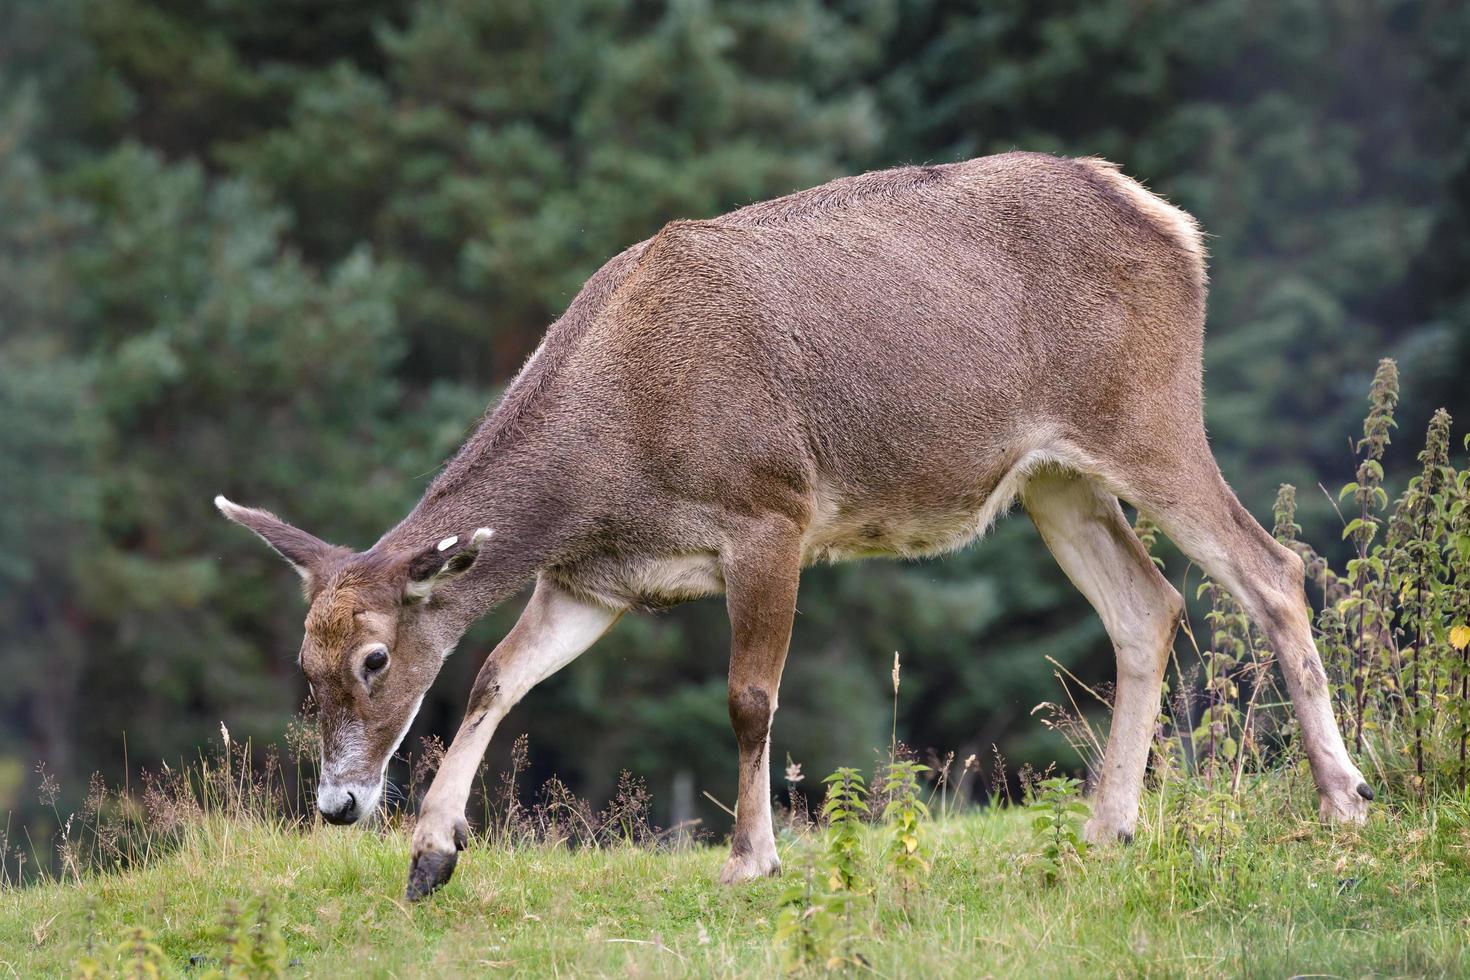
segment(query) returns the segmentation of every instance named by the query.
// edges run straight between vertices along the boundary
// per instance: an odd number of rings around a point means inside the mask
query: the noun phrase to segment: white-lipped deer
[[[732,630],[728,704],[739,752],[739,804],[723,881],[736,882],[779,870],[771,822],[768,741],[803,566],[870,555],[927,556],[962,547],[1019,498],[1066,573],[1097,609],[1115,646],[1118,675],[1112,725],[1087,837],[1100,842],[1132,835],[1167,656],[1183,603],[1137,542],[1118,501],[1131,502],[1239,599],[1279,656],[1325,817],[1361,822],[1372,794],[1341,740],[1307,619],[1301,560],[1273,540],[1235,499],[1212,458],[1202,421],[1201,356],[1206,289],[1204,252],[1195,222],[1103,161],[1014,153],[949,165],[903,168],[845,179],[707,221],[678,221],[612,259],[591,278],[486,419],[402,522],[361,554],[324,543],[266,513],[217,500],[222,512],[261,535],[302,574],[310,602],[301,661],[321,711],[323,754],[318,806],[326,819],[349,824],[377,806],[385,767],[443,661],[470,624],[534,578],[535,591],[519,621],[479,669],[463,722],[424,801],[414,833],[408,895],[419,898],[448,880],[468,836],[464,812],[474,775],[498,722],[535,684],[588,649],[625,611],[725,593]]]

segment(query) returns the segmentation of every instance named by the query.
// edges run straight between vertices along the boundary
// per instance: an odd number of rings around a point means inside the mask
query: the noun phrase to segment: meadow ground
[[[1300,786],[1293,793],[1245,787],[1238,808],[1219,795],[1150,797],[1137,841],[1064,864],[1056,884],[1045,884],[1031,814],[1016,809],[973,812],[926,824],[929,870],[906,899],[883,869],[878,827],[865,832],[872,887],[854,903],[856,970],[882,976],[1470,976],[1470,818],[1458,803],[1434,808],[1378,806],[1367,828],[1323,829],[1311,817],[1310,795]],[[784,836],[784,877],[727,889],[714,883],[725,849],[710,845],[671,850],[473,847],[450,885],[416,906],[401,901],[408,844],[403,832],[281,827],[255,820],[212,816],[191,824],[177,848],[135,869],[0,891],[0,978],[73,974],[89,948],[107,953],[135,925],[151,930],[166,972],[190,975],[218,966],[216,933],[225,904],[267,897],[285,938],[287,976],[473,976],[498,971],[545,976],[772,976],[782,969],[772,938],[783,892],[815,858],[817,832]]]

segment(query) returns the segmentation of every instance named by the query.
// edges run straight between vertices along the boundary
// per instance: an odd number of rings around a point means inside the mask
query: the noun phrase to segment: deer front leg
[[[769,770],[769,730],[777,703],[779,684],[792,629],[800,571],[800,535],[797,528],[785,520],[771,520],[744,536],[738,551],[726,556],[723,565],[732,638],[728,699],[729,711],[739,750],[739,786],[731,853],[719,879],[727,885],[780,872],[773,834]]]
[[[477,676],[463,721],[425,797],[414,833],[407,896],[410,901],[425,897],[449,880],[469,836],[465,810],[476,773],[495,729],[508,711],[536,684],[575,659],[607,631],[621,615],[621,611],[581,601],[542,578],[516,626],[488,656]]]

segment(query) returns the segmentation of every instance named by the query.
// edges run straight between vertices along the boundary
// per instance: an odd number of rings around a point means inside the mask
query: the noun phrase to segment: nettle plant
[[[867,783],[857,768],[841,767],[824,779],[828,792],[820,812],[825,824],[821,856],[808,860],[799,877],[783,891],[780,901],[782,908],[772,937],[784,969],[791,973],[815,965],[829,970],[865,963],[856,947],[861,937],[858,902],[872,894],[871,879],[865,867],[863,823],[871,813]]]
[[[1041,847],[1036,857],[1045,884],[1055,884],[1069,866],[1078,866],[1087,849],[1081,833],[1082,824],[1090,812],[1089,807],[1080,799],[1081,781],[1070,777],[1054,776],[1042,779],[1036,783],[1028,808],[1033,814],[1032,829]]]
[[[1443,408],[1433,414],[1418,458],[1419,470],[1392,504],[1384,485],[1384,460],[1400,392],[1395,362],[1383,360],[1374,379],[1355,480],[1342,487],[1338,500],[1351,500],[1356,509],[1346,516],[1343,534],[1355,551],[1340,574],[1313,550],[1290,540],[1303,554],[1323,600],[1318,622],[1320,648],[1334,691],[1344,735],[1371,762],[1386,783],[1421,794],[1449,788],[1464,791],[1470,772],[1466,754],[1470,737],[1470,469],[1457,469],[1451,462],[1451,418]]]
[[[1372,382],[1362,436],[1354,444],[1357,461],[1354,477],[1335,495],[1349,552],[1341,567],[1301,538],[1295,486],[1282,485],[1275,503],[1274,537],[1303,557],[1315,614],[1315,633],[1344,739],[1384,788],[1420,797],[1451,790],[1462,796],[1470,783],[1470,469],[1462,452],[1470,447],[1470,436],[1455,438],[1449,413],[1439,409],[1430,420],[1415,474],[1393,498],[1385,476],[1400,393],[1396,362],[1383,359]],[[1209,604],[1202,631],[1187,621],[1180,630],[1194,657],[1176,657],[1160,722],[1153,769],[1158,779],[1172,772],[1199,778],[1201,791],[1238,794],[1244,773],[1288,766],[1294,759],[1294,720],[1270,709],[1284,701],[1272,671],[1276,655],[1224,587],[1206,578],[1195,595]],[[1101,760],[1101,741],[1074,701],[1070,709],[1046,702],[1044,722],[1064,735],[1094,771]],[[1158,530],[1141,514],[1134,531],[1151,554]]]
[[[889,831],[885,852],[888,866],[900,890],[901,900],[905,903],[929,868],[922,839],[923,824],[930,816],[928,805],[920,798],[919,781],[921,773],[930,771],[931,767],[912,760],[897,759],[889,765],[883,788],[887,801],[883,809],[882,818]]]
[[[1354,477],[1336,496],[1350,555],[1340,569],[1299,535],[1296,487],[1282,485],[1275,504],[1275,537],[1303,557],[1316,612],[1316,636],[1344,739],[1387,788],[1421,795],[1452,789],[1462,794],[1470,780],[1470,468],[1455,468],[1451,416],[1441,408],[1430,419],[1416,473],[1394,499],[1384,481],[1399,397],[1399,376],[1394,360],[1382,360],[1372,381]],[[1283,746],[1290,750],[1290,720],[1267,747],[1260,731],[1269,715],[1259,707],[1282,699],[1270,696],[1273,655],[1228,592],[1207,579],[1196,593],[1209,601],[1207,641],[1198,651],[1198,683],[1180,673],[1164,718],[1164,760],[1200,775],[1214,788],[1217,775],[1228,777],[1230,792],[1237,792],[1248,761],[1259,768]],[[1136,530],[1147,548],[1152,542],[1152,528],[1143,520]],[[1193,643],[1196,635],[1186,626],[1183,634]]]
[[[905,756],[895,740],[888,761],[875,776],[872,790],[858,769],[841,767],[823,781],[828,791],[821,809],[823,825],[819,846],[809,849],[802,865],[782,893],[772,941],[787,973],[816,968],[831,970],[867,967],[860,947],[875,934],[882,905],[892,902],[907,918],[913,897],[929,872],[927,830],[931,809],[921,797],[920,775],[931,768]],[[883,841],[877,854],[869,844],[875,836]],[[877,823],[878,835],[872,833],[868,823]]]
[[[241,905],[233,901],[226,902],[217,925],[211,932],[207,951],[192,956],[189,974],[208,980],[276,980],[286,976],[291,965],[282,931],[279,911],[266,895],[260,895]],[[119,980],[173,975],[166,955],[150,930],[141,926],[130,926],[115,944],[102,943],[90,930],[85,949],[72,965],[72,974],[80,980]],[[95,917],[89,909],[89,921]]]

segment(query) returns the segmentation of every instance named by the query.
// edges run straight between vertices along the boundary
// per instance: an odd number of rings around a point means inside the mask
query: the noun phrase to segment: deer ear
[[[290,563],[310,589],[329,557],[342,550],[326,543],[306,532],[292,526],[265,510],[240,506],[220,495],[214,498],[215,505],[225,517],[251,530]]]
[[[479,555],[482,544],[494,534],[492,529],[482,527],[474,531],[466,541],[455,535],[447,537],[412,558],[407,565],[407,580],[404,592],[405,602],[416,603],[426,601],[435,590],[467,572]]]

